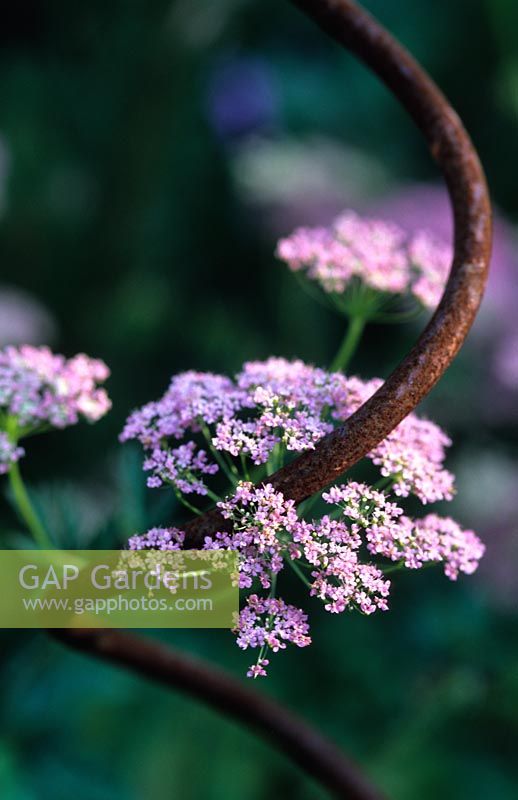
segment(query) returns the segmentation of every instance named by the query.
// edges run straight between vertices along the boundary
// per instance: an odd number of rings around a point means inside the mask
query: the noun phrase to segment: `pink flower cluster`
[[[418,497],[423,504],[452,499],[454,494],[454,476],[442,467],[446,457],[446,449],[452,442],[442,429],[434,423],[411,412],[381,443],[366,456],[379,468],[384,477],[393,477],[393,492],[400,497],[407,497],[412,494]],[[382,381],[376,378],[366,383],[355,377],[348,379],[349,393],[349,414],[356,410],[382,385]]]
[[[267,674],[265,669],[269,662],[263,655],[264,651],[270,650],[275,653],[282,649],[286,649],[287,644],[291,643],[298,647],[305,647],[311,643],[307,621],[307,615],[300,609],[286,603],[281,598],[260,598],[255,593],[247,598],[245,608],[240,612],[237,630],[237,645],[244,650],[251,648],[260,648],[260,656],[255,665],[251,666],[247,673],[248,677],[256,678]]]
[[[250,458],[257,465],[265,463],[277,443],[284,445],[288,451],[298,452],[313,448],[318,440],[333,429],[332,423],[324,418],[324,411],[332,399],[332,385],[337,382],[328,373],[297,360],[291,362],[281,358],[271,358],[264,362],[247,362],[236,378],[236,389],[242,395],[242,410],[249,409],[253,411],[252,419],[245,420],[236,415],[221,421],[216,428],[216,434],[213,442],[216,448],[235,456],[242,453]]]
[[[144,470],[156,473],[148,478],[147,484],[151,488],[159,488],[165,482],[171,482],[182,494],[195,493],[205,495],[208,491],[200,475],[214,475],[218,470],[218,465],[209,461],[206,451],[197,449],[195,442],[191,441],[176,448],[168,448],[154,447],[149,453],[143,464]]]
[[[363,483],[352,482],[331,487],[321,498],[335,510],[314,521],[299,518],[294,504],[268,483],[256,486],[249,482],[240,482],[232,495],[217,504],[224,518],[232,522],[231,530],[205,537],[203,550],[233,550],[239,554],[239,587],[253,592],[247,599],[236,628],[238,645],[243,649],[259,648],[257,663],[250,667],[248,675],[254,677],[265,675],[268,664],[267,653],[285,649],[289,642],[301,648],[310,643],[306,613],[275,596],[277,577],[286,564],[291,565],[309,589],[309,595],[321,599],[327,612],[336,613],[357,609],[368,616],[378,610],[387,611],[391,584],[384,573],[383,563],[366,561],[362,552],[397,563],[398,567],[416,569],[430,563],[442,563],[447,577],[454,581],[460,572],[470,574],[475,570],[484,552],[484,546],[473,531],[465,531],[452,519],[430,514],[422,519],[411,519],[387,494]],[[183,546],[184,534],[176,528],[154,528],[143,536],[133,536],[129,542],[130,549],[178,550]],[[258,584],[262,590],[270,590],[268,596],[262,597],[253,591]]]
[[[362,544],[362,539],[353,529],[342,522],[325,515],[317,522],[301,522],[293,535],[294,544],[291,550],[291,557],[301,559],[311,566],[310,594],[324,601],[324,608],[331,613],[340,613],[351,608],[357,608],[363,613],[369,615],[378,609],[388,610],[387,598],[390,590],[390,581],[384,579],[382,571],[372,564],[360,562],[358,550]]]
[[[128,542],[129,549],[136,551],[149,549],[163,551],[173,551],[182,549],[185,537],[184,532],[174,527],[167,528],[159,527],[151,528],[145,535],[136,535],[130,538]]]
[[[62,428],[76,423],[81,416],[90,421],[96,421],[108,411],[111,405],[105,390],[96,386],[108,379],[109,371],[103,361],[88,358],[84,353],[70,359],[54,354],[46,347],[34,347],[26,345],[19,348],[7,347],[0,351],[0,408],[4,414],[16,417],[19,427],[35,429],[47,424],[53,427]]]
[[[7,434],[3,432],[0,432],[0,475],[8,472],[11,465],[19,460],[24,454],[23,448],[17,446],[15,443],[11,442]]]
[[[131,414],[120,437],[121,441],[138,439],[146,450],[145,470],[152,473],[147,485],[154,487],[170,482],[182,493],[206,494],[207,488],[202,476],[215,474],[219,467],[214,458],[214,450],[231,457],[246,456],[256,465],[265,464],[277,444],[283,444],[288,451],[300,451],[314,447],[316,442],[333,428],[332,420],[324,418],[324,411],[332,400],[331,385],[342,379],[298,361],[291,362],[278,358],[271,358],[267,362],[248,362],[234,380],[209,373],[186,372],[174,377],[167,391],[159,401],[150,403]],[[187,436],[195,436],[179,448],[171,447],[170,441],[180,442]]]
[[[462,529],[452,518],[429,514],[421,519],[412,519],[404,514],[403,509],[388,499],[385,493],[379,492],[364,484],[351,482],[346,485],[333,487],[322,496],[325,501],[338,506],[354,533],[364,534],[367,550],[373,555],[380,555],[411,569],[421,568],[424,564],[443,563],[446,576],[452,580],[456,580],[460,571],[468,575],[474,572],[486,548],[473,531]]]
[[[412,493],[420,499],[423,504],[444,500],[452,500],[454,492],[454,476],[442,467],[445,457],[445,448],[450,445],[451,441],[438,426],[427,420],[419,418],[412,414],[400,423],[398,427],[369,454],[374,464],[380,467],[381,474],[386,477],[396,476],[393,488],[395,494],[405,498]]]
[[[287,545],[283,538],[291,533],[299,522],[294,502],[287,500],[269,484],[255,487],[249,482],[239,483],[233,496],[217,504],[224,518],[232,521],[232,533],[216,533],[214,537],[205,537],[204,549],[231,549],[240,552],[239,588],[251,588],[255,579],[259,579],[263,589],[270,589],[272,576],[277,574],[283,567],[283,551]]]
[[[130,415],[120,436],[121,442],[136,439],[144,446],[146,454],[144,469],[152,473],[147,484],[152,488],[156,488],[167,482],[183,493],[207,494],[207,488],[201,476],[218,472],[218,465],[209,459],[207,452],[192,439],[181,445],[181,441],[187,435],[203,435],[206,427],[231,417],[241,409],[243,402],[231,380],[219,375],[189,371],[173,377],[169,387],[161,399],[147,404]],[[180,445],[175,448],[170,447],[169,441],[177,441]],[[210,446],[210,439],[204,443]]]
[[[450,440],[437,425],[412,413],[366,457],[380,470],[382,491],[361,482],[330,487],[321,498],[334,509],[317,519],[301,519],[293,502],[278,492],[266,478],[290,453],[309,449],[336,426],[344,421],[383,384],[378,378],[368,381],[318,369],[300,362],[271,357],[265,362],[247,362],[234,379],[207,373],[188,372],[175,377],[163,398],[132,413],[120,438],[139,440],[144,447],[150,487],[170,482],[178,493],[210,494],[228,524],[204,540],[204,550],[230,550],[238,552],[240,588],[251,593],[237,623],[237,642],[242,649],[257,648],[260,654],[248,674],[253,677],[266,674],[269,653],[284,649],[289,642],[301,647],[310,643],[306,613],[276,596],[278,578],[288,564],[330,614],[356,609],[365,614],[387,610],[391,584],[384,571],[440,562],[450,580],[474,570],[485,549],[473,531],[464,531],[452,519],[430,514],[420,520],[408,517],[397,499],[414,494],[423,504],[453,498],[453,477],[443,466]],[[177,529],[156,528],[130,540],[130,549],[180,549],[184,541],[183,533]],[[221,500],[204,482],[221,468],[233,484],[232,493]],[[248,461],[255,465],[258,483],[255,487],[248,478]],[[257,473],[257,468],[265,464],[267,469]]]
[[[232,462],[237,457],[245,457],[257,465],[265,464],[279,447],[281,456],[310,449],[338,423],[345,421],[381,384],[380,380],[363,381],[309,366],[300,361],[271,358],[264,362],[247,362],[234,380],[213,374],[189,372],[174,377],[168,390],[159,401],[148,404],[131,414],[121,435],[121,440],[138,439],[144,447],[146,455],[144,469],[149,472],[148,485],[155,488],[169,482],[180,492],[203,495],[208,492],[206,478],[218,472],[222,463],[236,472],[241,464]],[[413,493],[425,502],[452,498],[454,477],[442,467],[449,438],[435,424],[411,414],[379,445],[368,455],[384,476],[396,476],[395,490],[401,497]]]
[[[425,231],[420,231],[410,237],[397,225],[380,220],[362,218],[352,211],[346,211],[337,218],[329,228],[299,228],[290,236],[279,241],[276,255],[294,271],[304,270],[309,279],[317,282],[325,292],[343,294],[354,278],[379,292],[394,294],[412,293],[424,307],[434,308],[440,300],[451,262],[452,249]]]
[[[409,259],[417,274],[412,282],[410,290],[415,297],[419,300],[424,307],[433,309],[438,305],[444,289],[452,261],[453,253],[452,246],[427,231],[419,230],[410,240],[408,246]]]
[[[63,428],[76,423],[81,417],[94,423],[109,410],[111,404],[105,390],[97,386],[109,377],[109,370],[104,363],[81,354],[67,360],[64,356],[53,354],[47,347],[34,347],[26,345],[19,348],[8,346],[0,351],[0,419],[4,428],[9,430],[11,443],[28,434],[44,430],[48,427]],[[9,462],[18,459],[24,452],[19,448],[5,444],[0,449],[0,462],[3,466],[2,471],[7,471]]]

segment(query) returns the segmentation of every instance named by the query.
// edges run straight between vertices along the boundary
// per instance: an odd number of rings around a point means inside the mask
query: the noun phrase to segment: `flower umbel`
[[[378,378],[368,381],[316,368],[299,361],[271,358],[264,362],[247,362],[234,380],[208,373],[184,373],[174,378],[162,399],[132,413],[121,435],[121,441],[137,438],[145,448],[144,469],[149,472],[148,485],[153,488],[171,484],[179,495],[194,494],[219,500],[207,479],[221,472],[235,485],[255,468],[265,466],[267,473],[281,466],[295,453],[311,449],[338,424],[343,422],[383,384]],[[450,439],[436,424],[411,413],[399,426],[368,455],[384,477],[393,478],[394,492],[402,498],[414,494],[424,503],[453,498],[453,477],[443,466]]]
[[[4,431],[0,448],[0,471],[7,472],[10,464],[16,462],[25,452],[17,446],[18,439],[53,428],[63,428],[75,424],[82,418],[94,423],[109,410],[111,404],[105,390],[98,386],[109,377],[109,371],[104,362],[80,354],[70,359],[54,354],[46,347],[34,347],[26,345],[19,348],[8,346],[0,351],[0,430]]]
[[[270,650],[274,653],[286,649],[288,643],[293,644],[298,647],[305,647],[311,643],[306,614],[300,609],[286,603],[281,599],[271,598],[260,598],[257,594],[252,594],[247,598],[245,608],[240,612],[238,625],[236,629],[238,646],[242,649],[259,648],[260,655],[255,665],[250,667],[247,676],[255,678],[266,675],[266,667],[270,661],[263,656]]]
[[[422,229],[410,236],[397,225],[381,220],[363,218],[352,211],[346,211],[336,218],[329,228],[299,228],[288,237],[280,240],[277,247],[277,256],[288,265],[293,272],[302,271],[308,279],[316,282],[326,294],[341,295],[352,286],[354,280],[380,293],[402,295],[411,293],[425,308],[435,308],[441,296],[452,259],[452,247]]]

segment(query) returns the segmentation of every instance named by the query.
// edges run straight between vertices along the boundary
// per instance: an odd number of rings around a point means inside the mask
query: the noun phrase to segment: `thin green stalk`
[[[397,476],[391,475],[386,477],[382,477],[377,483],[375,483],[373,488],[377,491],[381,491],[385,489],[389,488],[397,481]]]
[[[280,469],[283,465],[282,450],[282,446],[280,442],[277,442],[274,447],[270,455],[270,457],[266,465],[266,473],[268,477],[270,476]]]
[[[277,574],[272,572],[270,575],[270,587],[269,598],[272,599],[275,597],[276,591],[277,578]],[[263,644],[260,649],[257,659],[256,664],[257,665],[264,659],[268,651],[268,644]],[[264,627],[268,630],[270,630],[274,618],[274,614],[270,614],[267,619]]]
[[[18,512],[32,535],[35,542],[41,549],[53,549],[54,546],[35,510],[32,504],[23,480],[21,474],[18,464],[14,463],[9,470],[8,477],[12,493]]]
[[[240,455],[241,467],[242,467],[243,475],[246,481],[250,482],[251,480],[246,461],[246,456],[241,451]]]
[[[184,498],[182,494],[179,491],[175,490],[175,494],[178,501],[183,505],[190,511],[196,515],[201,516],[203,512],[197,508]]]
[[[214,492],[208,488],[207,489],[207,496],[215,503],[219,503],[222,499],[222,498]]]
[[[339,350],[332,363],[330,369],[335,372],[344,371],[347,367],[358,346],[362,334],[367,320],[363,316],[355,315],[350,318],[349,325]]]
[[[301,517],[304,517],[314,506],[321,498],[321,493],[317,491],[317,493],[303,501],[298,508],[298,512]]]
[[[383,574],[390,574],[390,573],[402,570],[405,566],[403,562],[399,562],[395,564],[387,566],[383,565],[380,565],[380,569],[382,570]]]
[[[287,558],[287,562],[293,570],[308,588],[311,588],[312,585],[300,568],[293,560]]]

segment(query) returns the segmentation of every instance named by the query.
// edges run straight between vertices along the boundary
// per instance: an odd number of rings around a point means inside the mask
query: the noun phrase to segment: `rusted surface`
[[[80,651],[121,666],[167,687],[182,691],[219,710],[225,715],[255,730],[294,762],[334,796],[351,800],[383,800],[383,796],[350,760],[329,740],[299,717],[251,687],[246,685],[221,670],[191,657],[183,655],[160,644],[131,634],[112,630],[83,630],[53,631],[55,638]]]
[[[413,349],[375,395],[339,429],[321,441],[315,451],[304,454],[270,480],[289,497],[299,502],[325,486],[366,454],[406,416],[432,388],[456,355],[476,315],[486,280],[491,238],[490,207],[484,176],[475,151],[459,119],[432,82],[407,53],[371,17],[350,0],[292,0],[300,8],[311,16],[326,32],[361,58],[389,87],[423,131],[432,154],[442,170],[450,192],[455,220],[455,256],[448,284],[436,313]],[[376,800],[380,795],[338,749],[285,709],[215,669],[165,649],[157,643],[115,631],[61,631],[59,637],[73,647],[116,664],[169,687],[185,691],[257,731],[270,740],[337,797],[346,800]],[[188,545],[197,546],[206,534],[223,526],[218,514],[211,512],[187,525]]]
[[[413,348],[375,394],[339,428],[319,442],[315,450],[303,454],[269,479],[275,487],[297,503],[325,487],[369,452],[413,409],[433,387],[457,354],[475,318],[486,283],[491,246],[491,207],[485,178],[475,149],[459,118],[433,82],[403,47],[366,12],[350,0],[291,0],[294,4],[314,19],[326,33],[353,52],[380,77],[406,109],[425,136],[431,153],[442,171],[449,190],[454,218],[455,242],[453,264],[443,297],[433,317]],[[206,534],[222,526],[218,513],[210,512],[186,525],[188,545],[196,546]]]

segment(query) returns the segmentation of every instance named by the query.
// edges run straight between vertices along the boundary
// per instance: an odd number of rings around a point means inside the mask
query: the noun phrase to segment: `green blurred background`
[[[327,365],[340,339],[342,322],[305,296],[273,255],[277,238],[298,224],[326,222],[343,207],[377,211],[404,224],[432,226],[448,235],[447,203],[421,138],[397,104],[373,77],[288,4],[264,0],[179,0],[175,2],[25,1],[10,6],[0,30],[0,342],[41,341],[70,356],[79,350],[105,359],[113,371],[108,387],[115,407],[95,428],[80,427],[32,441],[24,466],[41,512],[64,546],[115,547],[152,524],[182,521],[183,514],[166,495],[146,490],[138,451],[116,442],[128,411],[163,392],[172,373],[188,368],[233,372],[244,360],[276,354]],[[480,151],[499,212],[494,275],[483,311],[466,349],[424,406],[456,441],[448,464],[458,475],[459,494],[452,513],[483,536],[489,549],[479,575],[450,584],[439,571],[402,576],[393,595],[391,612],[378,618],[328,616],[312,604],[314,646],[274,658],[270,678],[257,687],[297,709],[359,760],[389,796],[398,800],[510,800],[518,795],[515,743],[518,732],[517,426],[518,408],[518,260],[513,223],[518,217],[518,6],[510,0],[368,2],[368,6],[427,67],[460,112]],[[40,634],[1,633],[0,796],[8,800],[238,800],[272,797],[321,798],[323,793],[284,758],[249,733],[194,702],[67,651]],[[386,375],[416,336],[417,326],[372,328],[353,367],[361,376]],[[169,632],[165,639],[241,675],[249,661],[226,632]],[[16,518],[3,501],[1,517],[5,545],[23,541]]]

